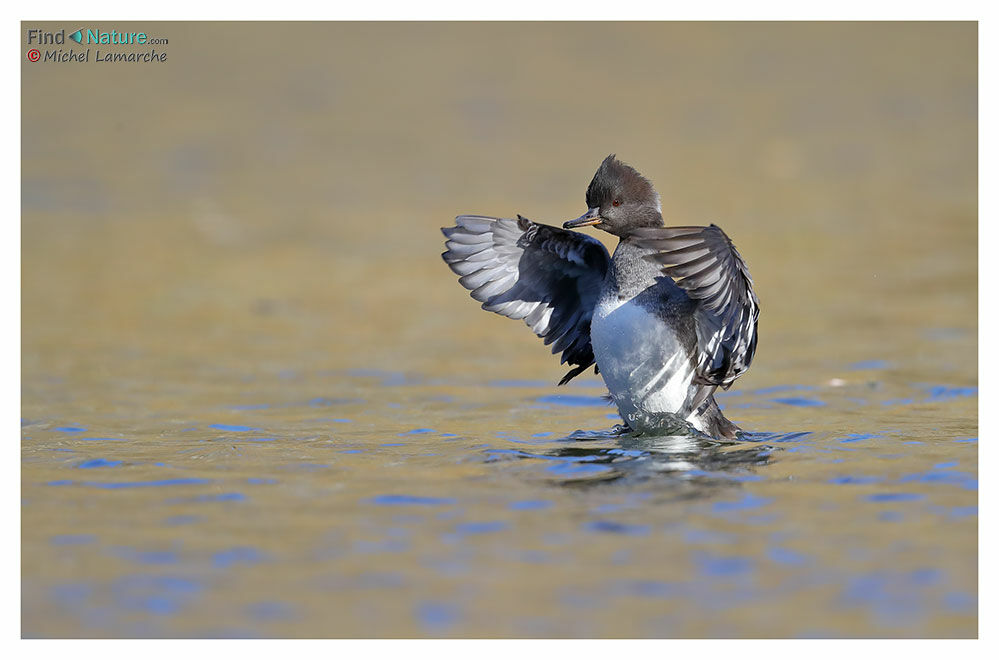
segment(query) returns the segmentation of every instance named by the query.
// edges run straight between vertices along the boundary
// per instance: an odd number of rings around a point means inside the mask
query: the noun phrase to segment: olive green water
[[[401,636],[944,636],[977,636],[977,30],[974,24],[199,24],[102,24],[170,39],[163,63],[27,63],[22,65],[22,634],[29,637],[214,636],[396,637]],[[613,151],[656,183],[668,223],[721,225],[749,263],[762,306],[759,349],[752,369],[721,400],[728,415],[754,434],[735,444],[613,437],[616,419],[593,372],[565,388],[553,386],[565,371],[523,324],[479,311],[439,258],[442,227],[458,213],[515,214],[554,224],[581,214],[585,187],[601,159]]]

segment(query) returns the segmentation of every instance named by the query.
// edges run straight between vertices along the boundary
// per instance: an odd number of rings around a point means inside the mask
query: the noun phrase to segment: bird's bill
[[[586,226],[598,225],[602,220],[599,214],[599,208],[591,208],[583,215],[573,220],[568,221],[563,224],[563,228],[570,229]]]

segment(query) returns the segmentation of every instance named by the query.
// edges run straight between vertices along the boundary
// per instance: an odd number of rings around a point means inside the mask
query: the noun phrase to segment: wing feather
[[[727,235],[714,224],[707,227],[676,227],[639,230],[635,236],[640,246],[656,250],[649,256],[698,304],[695,313],[699,352],[697,373],[699,382],[707,386],[719,386],[726,389],[749,367],[756,351],[759,304],[747,266]]]
[[[583,234],[533,222],[519,215],[517,220],[484,216],[464,215],[457,217],[453,227],[443,228],[446,250],[441,256],[474,299],[482,303],[482,309],[515,319],[522,319],[556,353],[561,353],[561,362],[575,366],[559,383],[565,383],[594,363],[590,334],[590,322],[611,258],[600,241]]]

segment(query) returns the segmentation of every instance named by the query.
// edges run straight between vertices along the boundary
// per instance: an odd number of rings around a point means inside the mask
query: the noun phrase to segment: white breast
[[[691,364],[674,332],[660,319],[632,300],[624,301],[615,299],[601,301],[596,307],[591,323],[591,340],[596,361],[603,378],[622,415],[633,428],[644,426],[640,421],[644,416],[666,413],[682,413],[687,401],[693,372]]]

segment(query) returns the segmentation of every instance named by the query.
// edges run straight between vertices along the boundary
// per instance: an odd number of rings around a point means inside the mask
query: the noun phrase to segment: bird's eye
[[[620,205],[621,203],[619,199],[615,199],[612,201],[612,205],[615,207],[621,206]]]

